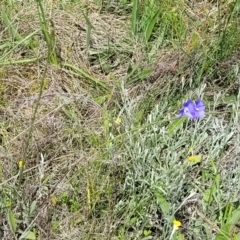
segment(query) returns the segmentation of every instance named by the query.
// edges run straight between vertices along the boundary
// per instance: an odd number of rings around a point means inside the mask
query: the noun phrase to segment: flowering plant
[[[194,119],[203,118],[205,115],[205,111],[204,113],[205,107],[205,105],[201,99],[200,98],[196,101],[191,101],[193,100],[189,99],[183,103],[183,107],[179,110],[179,117],[186,116],[190,119]]]

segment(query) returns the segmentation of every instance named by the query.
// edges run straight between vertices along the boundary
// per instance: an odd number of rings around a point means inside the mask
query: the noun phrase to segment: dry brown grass
[[[148,54],[150,49],[139,36],[133,36],[129,29],[130,21],[130,14],[123,14],[113,3],[107,11],[93,1],[81,1],[75,4],[65,1],[44,1],[44,7],[47,18],[52,20],[54,28],[58,53],[61,64],[54,66],[47,62],[47,45],[40,31],[32,37],[32,47],[21,44],[16,47],[16,40],[4,23],[0,20],[0,46],[8,42],[10,47],[0,48],[0,54],[9,53],[4,61],[9,63],[0,65],[0,188],[2,192],[0,218],[0,239],[17,239],[20,235],[11,233],[6,212],[11,208],[19,222],[18,230],[35,230],[41,239],[118,239],[118,226],[125,226],[124,218],[127,213],[120,215],[114,214],[114,208],[124,194],[120,186],[125,174],[125,164],[120,161],[127,154],[124,149],[116,149],[112,145],[113,134],[118,133],[118,141],[126,132],[113,121],[129,108],[134,112],[133,116],[123,119],[128,130],[133,125],[140,126],[157,103],[168,101],[171,112],[175,111],[173,105],[194,85],[193,78],[197,76],[204,57],[208,60],[208,53],[200,50],[210,47],[219,20],[217,13],[228,11],[225,4],[218,5],[206,1],[184,4],[183,12],[186,16],[187,36],[180,47],[169,42],[153,54]],[[6,7],[13,25],[21,36],[25,37],[40,27],[35,1],[19,1]],[[236,90],[235,82],[228,85],[227,91],[222,76],[228,77],[228,73],[234,70],[239,63],[237,50],[231,57],[210,67],[218,70],[214,75],[217,79],[210,81],[213,75],[206,73],[203,80],[207,85],[206,96],[210,98],[214,95],[212,89],[224,89],[226,94],[230,94]],[[127,85],[127,80],[131,78],[131,70],[138,66],[136,72],[146,69],[152,69],[153,73],[142,81]],[[99,80],[110,89],[106,90],[81,74],[63,64],[70,64]],[[90,46],[86,42],[88,26],[82,12],[86,13],[92,25]],[[26,64],[8,64],[17,60],[35,57],[39,60]],[[19,160],[24,160],[25,164],[21,181],[19,177],[20,170],[17,164]],[[29,213],[30,206],[36,202],[33,212]],[[43,92],[38,103],[41,84]],[[33,120],[33,113],[37,107],[37,113]],[[121,148],[125,144],[121,143],[117,147]]]
[[[91,143],[92,136],[99,137],[103,136],[102,117],[103,109],[95,99],[103,94],[101,90],[96,91],[94,86],[85,79],[73,73],[68,69],[63,69],[57,66],[49,66],[44,59],[35,63],[24,65],[13,65],[1,67],[1,90],[3,94],[1,98],[1,165],[3,169],[3,176],[1,180],[1,187],[9,186],[10,190],[5,192],[6,196],[12,203],[16,217],[20,220],[25,220],[21,213],[28,208],[33,201],[37,201],[37,206],[29,223],[30,228],[37,228],[40,239],[78,239],[83,233],[84,225],[87,229],[92,224],[85,221],[90,212],[87,206],[86,177],[85,172],[78,174],[81,168],[97,158]],[[47,14],[53,21],[56,35],[57,45],[61,53],[61,59],[78,67],[93,76],[110,85],[115,85],[114,81],[110,75],[103,73],[100,65],[94,64],[86,49],[86,24],[81,12],[84,6],[80,5],[75,6],[65,5],[61,11],[60,3],[48,1],[50,5],[45,5]],[[125,24],[126,19],[121,18],[113,20],[114,16],[110,14],[100,14],[90,9],[89,18],[93,25],[91,48],[104,51],[108,48],[109,40],[115,44],[123,39],[126,35]],[[14,17],[13,22],[19,33],[23,36],[39,27],[36,4],[24,2],[23,5],[17,4],[12,8],[9,7],[10,15]],[[77,174],[81,176],[77,201],[80,203],[79,213],[70,213],[68,204],[64,207],[61,196],[64,191],[70,196],[73,189],[70,181]],[[9,60],[16,60],[33,55],[32,50],[20,45],[9,56]],[[42,81],[44,81],[42,94],[34,123],[30,143],[26,145],[26,139],[30,133],[31,121],[39,94],[40,86]],[[20,184],[14,174],[18,172],[17,163],[22,157],[26,150],[25,162],[24,179]],[[38,56],[46,56],[46,43],[39,33],[34,37],[38,51]],[[1,29],[2,43],[11,37],[1,22]],[[11,239],[11,232],[4,231],[2,238]],[[7,228],[6,217],[2,216],[1,225]],[[21,224],[20,229],[24,230],[28,227],[26,222]],[[11,197],[14,188],[19,197]],[[50,200],[54,197],[58,200],[55,204]],[[123,69],[125,64],[120,64],[118,69]],[[57,226],[55,230],[52,225],[55,220]],[[85,233],[93,231],[89,228]],[[102,232],[101,226],[99,226],[99,232]],[[93,221],[92,228],[96,227]],[[117,79],[118,75],[113,76]],[[93,3],[92,7],[96,7]],[[121,72],[125,70],[117,70]],[[87,173],[91,176],[91,172]]]

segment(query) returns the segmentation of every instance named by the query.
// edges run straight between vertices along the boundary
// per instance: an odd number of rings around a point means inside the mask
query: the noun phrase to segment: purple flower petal
[[[204,113],[205,108],[205,104],[203,103],[201,99],[199,99],[195,102],[194,102],[190,99],[189,99],[183,103],[183,107],[179,110],[179,117],[182,117],[184,115],[190,119],[191,119],[203,118],[205,115],[205,111]]]
[[[179,118],[181,118],[184,114],[184,108],[183,108],[179,110]]]
[[[198,118],[203,118],[205,116],[205,112],[203,111],[196,111],[195,113],[195,117]]]
[[[193,105],[192,107],[193,103],[192,100],[188,99],[190,100],[188,100],[183,103],[183,107],[180,109],[179,113],[179,117],[182,117],[184,115],[189,115],[190,110],[189,112],[189,106],[191,110],[193,106],[194,107]],[[191,119],[191,116],[190,117]]]
[[[191,100],[189,100],[185,102],[184,107],[184,112],[185,116],[186,116],[191,119],[194,119],[195,113],[195,105],[193,101]]]
[[[200,111],[204,111],[205,109],[205,104],[201,101],[203,100],[199,99],[196,101],[196,109]]]

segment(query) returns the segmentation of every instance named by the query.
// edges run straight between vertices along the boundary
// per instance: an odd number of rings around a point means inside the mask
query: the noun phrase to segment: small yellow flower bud
[[[119,125],[122,121],[122,120],[119,116],[115,121],[115,123]]]
[[[25,163],[21,160],[19,160],[18,164],[19,168],[23,168],[24,164]]]
[[[188,158],[189,161],[194,161],[195,160],[195,156],[191,156],[189,157]]]
[[[173,221],[173,226],[174,230],[178,230],[182,225],[182,223],[180,221],[176,220]]]

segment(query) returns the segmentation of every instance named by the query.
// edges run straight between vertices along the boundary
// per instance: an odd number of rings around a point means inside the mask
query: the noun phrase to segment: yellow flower
[[[19,160],[18,164],[19,168],[23,168],[24,164],[25,163],[21,160]]]
[[[189,161],[194,161],[195,160],[195,156],[193,155],[189,157],[188,158]]]
[[[173,223],[173,227],[174,231],[178,230],[182,225],[182,223],[180,221],[176,220],[174,220]]]
[[[115,123],[119,125],[122,121],[122,120],[119,116],[115,121]]]

